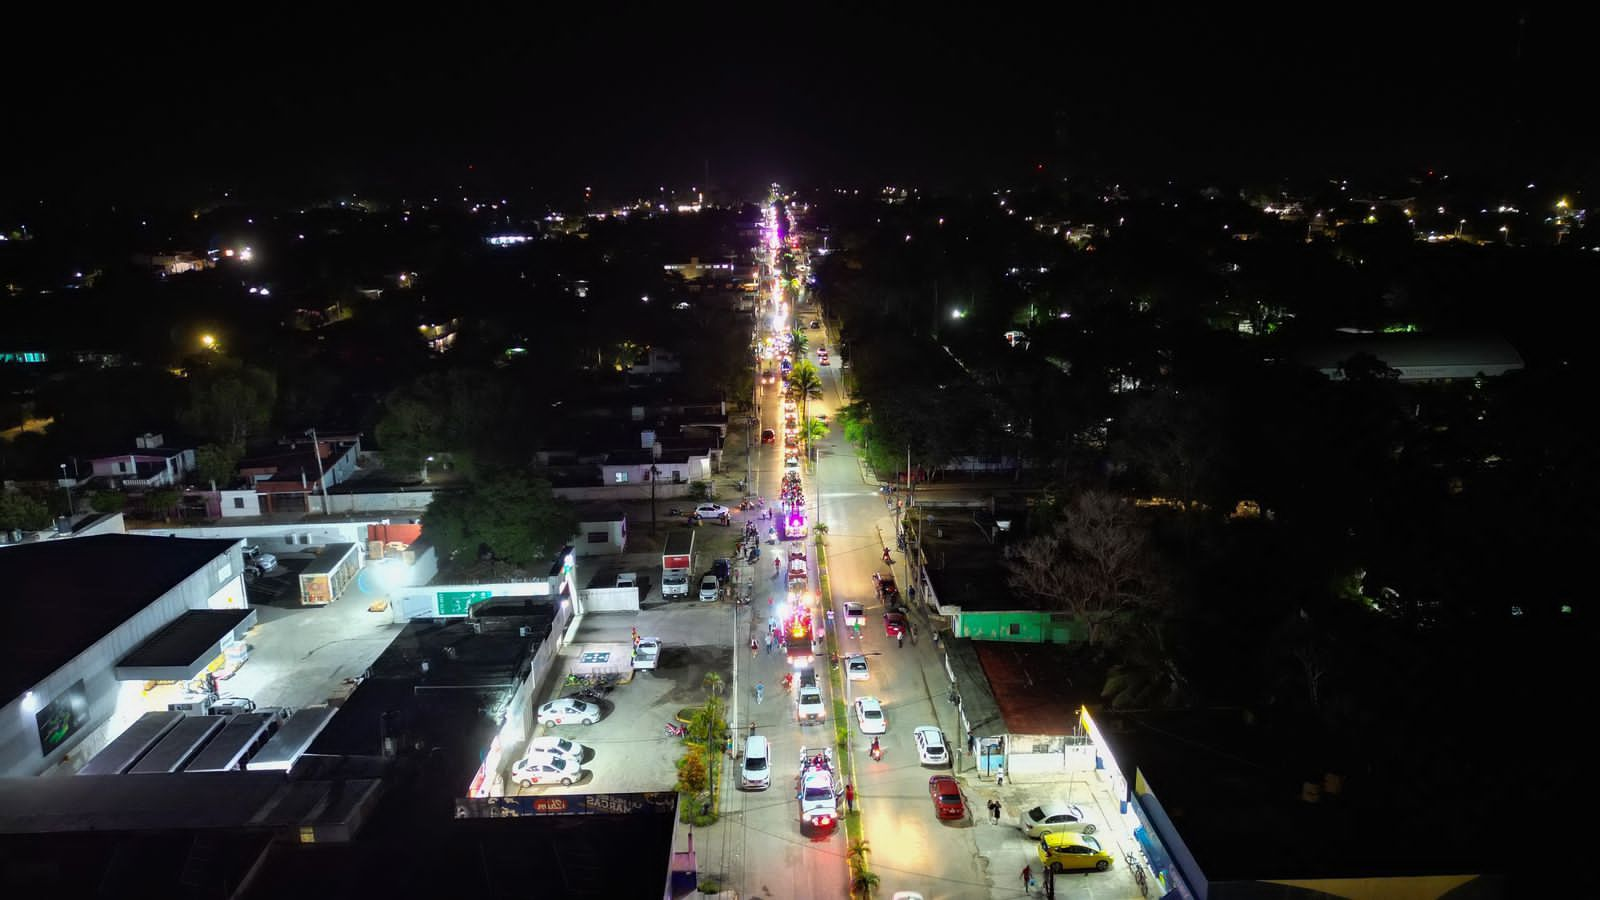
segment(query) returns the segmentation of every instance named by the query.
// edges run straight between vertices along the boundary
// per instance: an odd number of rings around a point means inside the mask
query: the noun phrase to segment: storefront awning
[[[147,639],[119,662],[113,671],[116,678],[122,681],[156,680],[165,681],[184,681],[195,677],[221,653],[224,644],[256,623],[257,613],[255,609],[228,609],[224,610],[189,610]]]

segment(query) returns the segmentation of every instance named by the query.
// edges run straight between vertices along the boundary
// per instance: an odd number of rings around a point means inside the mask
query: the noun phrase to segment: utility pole
[[[66,464],[60,464],[60,468],[62,473],[62,485],[66,493],[67,507],[67,515],[70,519],[73,513],[73,506],[71,494],[71,483],[68,479],[66,471]]]
[[[660,473],[658,468],[652,463],[648,470],[650,476],[651,496],[651,510],[652,514],[651,523],[651,534],[653,538],[656,534],[657,526],[656,487],[657,477]]]
[[[313,426],[305,432],[313,440],[313,451],[316,458],[319,476],[318,480],[323,500],[323,514],[327,516],[330,512],[327,487],[324,468],[320,451],[320,444],[317,437],[316,430]]]

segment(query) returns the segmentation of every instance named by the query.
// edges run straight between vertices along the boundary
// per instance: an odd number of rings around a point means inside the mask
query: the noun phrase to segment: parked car
[[[860,732],[864,734],[885,734],[887,729],[887,720],[878,698],[867,696],[857,698],[854,704],[857,713]]]
[[[656,637],[644,637],[639,640],[633,651],[632,668],[636,670],[653,670],[658,667],[661,647],[660,639]]]
[[[776,438],[775,431],[772,429],[768,428],[763,430],[761,436],[761,444],[771,444],[775,443]]]
[[[1087,822],[1083,811],[1080,806],[1062,803],[1047,803],[1032,808],[1023,813],[1018,822],[1028,837],[1038,839],[1055,832],[1079,832],[1085,834],[1092,834],[1097,830],[1094,824]]]
[[[913,731],[914,741],[917,748],[920,763],[924,765],[945,765],[951,762],[947,744],[942,733],[936,726],[917,726]]]
[[[935,775],[930,778],[928,783],[930,796],[939,819],[962,819],[967,815],[959,784],[951,775]]]
[[[699,600],[706,602],[718,600],[719,584],[717,577],[712,574],[707,574],[702,579],[699,590]]]
[[[511,775],[513,781],[525,788],[537,784],[558,782],[565,786],[569,786],[582,777],[585,772],[577,761],[564,756],[546,753],[535,753],[527,756],[513,764]]]
[[[1094,837],[1071,832],[1054,832],[1041,838],[1037,848],[1037,855],[1042,864],[1056,872],[1082,870],[1104,871],[1110,867],[1112,858]]]
[[[260,550],[259,548],[251,545],[245,545],[241,550],[244,560],[244,574],[251,577],[259,577],[272,571],[277,567],[278,561],[274,554]]]
[[[531,756],[537,754],[547,754],[571,758],[575,761],[581,762],[587,751],[586,747],[580,743],[556,736],[537,737],[530,741],[525,752],[525,756]]]
[[[759,735],[751,735],[746,740],[740,774],[740,789],[763,790],[770,786],[771,775],[770,745],[767,737]]]
[[[579,723],[590,726],[600,720],[601,709],[595,704],[572,697],[567,697],[547,702],[539,707],[536,719],[541,724],[557,724]]]
[[[864,681],[869,679],[870,675],[867,661],[864,655],[856,654],[846,658],[846,668],[848,679],[852,681]]]
[[[712,503],[703,503],[694,508],[693,514],[702,519],[717,519],[729,515],[729,511],[727,507]]]
[[[257,707],[253,700],[246,698],[229,697],[220,699],[212,703],[210,707],[210,715],[240,715],[255,712]]]
[[[638,578],[637,573],[627,572],[629,573],[621,573],[616,576],[615,588],[637,588],[638,584]]]
[[[898,638],[906,633],[908,625],[906,617],[902,612],[894,612],[883,615],[886,636],[894,638]]]

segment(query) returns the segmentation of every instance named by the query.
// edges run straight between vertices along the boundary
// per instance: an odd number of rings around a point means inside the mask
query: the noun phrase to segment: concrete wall
[[[112,674],[115,663],[188,609],[209,609],[212,597],[231,585],[237,586],[243,567],[240,549],[236,546],[221,554],[35,686],[0,709],[0,777],[28,777],[41,774],[71,755],[73,770],[115,735],[107,735],[103,726],[113,717],[120,692],[119,683]],[[47,757],[41,753],[35,712],[66,692],[81,679],[88,702],[88,722],[71,738]],[[243,603],[242,591],[231,594]]]
[[[149,529],[138,533],[189,538],[222,538],[245,540],[270,552],[306,552],[310,547],[336,543],[352,542],[365,549],[369,525],[380,524],[380,520],[366,519],[349,522],[305,522],[274,524],[223,525]]]
[[[585,589],[580,591],[580,609],[585,613],[624,611],[638,612],[640,608],[639,588],[635,587],[626,588],[601,588]]]
[[[577,556],[581,558],[586,557],[616,555],[625,552],[627,536],[627,520],[600,522],[580,522],[576,533],[570,541]],[[605,534],[606,540],[597,542],[590,542],[589,538],[590,534]]]
[[[241,517],[256,517],[262,514],[259,494],[254,490],[226,490],[220,491],[220,514],[222,518]]]
[[[395,591],[391,598],[391,612],[393,622],[402,624],[413,619],[439,617],[438,604],[438,595],[443,592],[487,592],[490,597],[535,596],[549,596],[552,592],[552,585],[548,580],[541,578],[529,581],[473,584],[450,584],[428,585]]]
[[[1093,769],[1094,755],[1086,737],[1076,740],[1065,736],[1008,734],[1005,745],[1007,751],[1005,759],[1007,780],[1017,783],[1024,783],[1057,780],[1066,773],[1081,769]]]
[[[321,492],[312,492],[307,499],[309,511],[313,513],[336,514],[369,514],[391,512],[422,512],[431,502],[435,493],[431,490],[415,490],[369,493],[329,493],[325,510]]]
[[[628,499],[650,499],[652,495],[649,483],[633,483],[624,485],[593,485],[556,487],[553,492],[557,496],[576,501],[612,501]],[[655,493],[656,500],[682,499],[688,496],[690,486],[688,482],[676,484],[664,479],[657,483]]]

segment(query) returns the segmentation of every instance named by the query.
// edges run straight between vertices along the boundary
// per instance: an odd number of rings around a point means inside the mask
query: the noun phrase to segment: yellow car
[[[1042,864],[1057,872],[1079,870],[1105,871],[1112,864],[1112,857],[1093,836],[1071,832],[1055,832],[1046,835],[1040,839],[1037,853]]]

